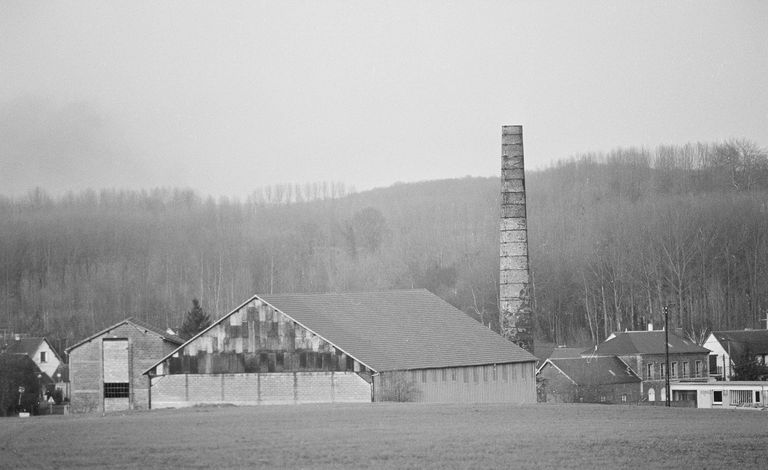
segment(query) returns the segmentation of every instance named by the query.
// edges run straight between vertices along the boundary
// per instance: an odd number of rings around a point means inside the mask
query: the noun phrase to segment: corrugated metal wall
[[[535,370],[533,362],[502,364],[403,371],[390,371],[374,376],[374,391],[376,401],[408,401],[430,403],[471,403],[496,402],[537,403],[536,393]]]

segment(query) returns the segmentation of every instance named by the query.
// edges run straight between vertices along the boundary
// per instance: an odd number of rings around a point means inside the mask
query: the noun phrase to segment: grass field
[[[585,405],[456,405],[366,404],[201,408],[139,412],[122,415],[7,418],[0,420],[0,467],[9,468],[359,468],[734,468],[768,468],[768,413],[760,411]]]

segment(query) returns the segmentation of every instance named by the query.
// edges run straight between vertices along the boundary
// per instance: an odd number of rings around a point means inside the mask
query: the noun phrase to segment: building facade
[[[486,401],[535,402],[534,357],[425,290],[405,290],[364,293],[330,294],[294,294],[254,296],[145,371],[152,381],[151,398],[153,408],[189,406],[207,403],[259,404],[326,402],[369,402],[373,400],[393,400],[429,402]]]
[[[703,346],[710,351],[709,360],[710,375],[718,380],[733,380],[736,364],[742,361],[753,361],[758,364],[768,365],[768,330],[732,330],[730,331],[714,331],[707,338]]]
[[[107,412],[150,408],[149,381],[141,372],[184,342],[180,338],[140,321],[133,319],[126,319],[78,343],[67,349],[69,358],[70,392],[71,411],[76,412]]]
[[[695,407],[717,409],[739,409],[766,408],[766,392],[768,388],[768,382],[762,381],[716,381],[704,383],[674,383],[670,385],[672,392],[672,397],[675,402],[680,402],[684,401],[693,402]]]
[[[641,379],[622,361],[616,357],[600,357],[592,358],[581,357],[577,358],[549,358],[539,368],[537,374],[539,381],[539,397],[540,401],[559,403],[597,403],[620,404],[638,403],[641,399]]]
[[[664,331],[654,331],[628,331],[615,334],[592,350],[583,351],[585,356],[614,356],[620,358],[641,380],[641,401],[653,402],[666,401],[668,392],[666,386],[668,373],[670,382],[689,381],[705,382],[709,379],[708,366],[709,350],[669,332],[669,371],[667,371],[666,335]]]

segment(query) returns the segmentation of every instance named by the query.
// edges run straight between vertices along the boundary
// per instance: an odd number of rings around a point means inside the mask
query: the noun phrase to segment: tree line
[[[215,319],[255,293],[350,291],[402,288],[426,288],[490,327],[498,327],[499,177],[457,179],[404,184],[358,193],[333,184],[321,184],[289,187],[261,188],[245,200],[204,198],[192,190],[158,189],[151,191],[86,191],[53,198],[40,188],[19,199],[0,198],[0,327],[49,337],[60,349],[130,315],[162,327],[179,328],[192,298],[199,299],[201,307]],[[663,322],[663,307],[668,306],[671,324],[698,338],[708,329],[759,327],[768,307],[768,163],[767,151],[748,141],[734,140],[722,143],[619,150],[603,154],[580,155],[526,175],[533,302],[538,338],[561,343],[595,343],[614,330],[636,329]]]

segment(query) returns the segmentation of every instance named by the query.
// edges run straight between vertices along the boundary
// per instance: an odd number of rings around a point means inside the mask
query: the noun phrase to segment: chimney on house
[[[534,350],[533,333],[533,313],[530,307],[529,296],[529,273],[526,208],[522,126],[502,126],[502,173],[500,239],[500,329],[503,336],[533,354]]]

